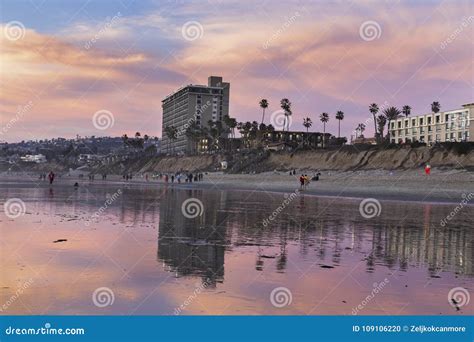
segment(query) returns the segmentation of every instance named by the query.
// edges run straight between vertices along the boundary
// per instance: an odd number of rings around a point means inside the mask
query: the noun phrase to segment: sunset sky
[[[1,116],[0,141],[14,142],[22,140],[93,135],[97,136],[131,134],[137,132],[161,136],[162,98],[184,84],[206,84],[208,75],[218,75],[231,83],[230,115],[241,121],[261,119],[258,101],[266,97],[270,103],[266,122],[270,123],[270,114],[279,109],[280,98],[287,97],[293,104],[292,129],[302,129],[303,117],[310,116],[313,121],[312,131],[322,131],[319,113],[328,112],[331,117],[326,130],[337,135],[336,110],[345,111],[341,134],[350,136],[358,122],[368,122],[368,104],[411,106],[413,115],[429,112],[431,102],[439,101],[443,109],[454,109],[473,101],[474,6],[472,1],[228,1],[219,0],[199,1],[149,1],[113,0],[91,1],[1,0],[0,110]],[[106,130],[96,128],[92,119],[95,113],[102,110],[112,113],[114,124]],[[372,135],[374,125],[369,121],[366,134]]]

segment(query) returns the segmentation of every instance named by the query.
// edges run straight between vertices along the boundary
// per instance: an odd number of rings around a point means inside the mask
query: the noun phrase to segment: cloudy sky
[[[413,114],[428,112],[432,101],[439,101],[444,109],[454,109],[474,100],[473,40],[474,34],[474,6],[472,1],[257,1],[210,0],[206,1],[161,1],[99,0],[93,1],[1,0],[0,109],[1,117],[0,140],[12,142],[21,140],[92,135],[96,136],[130,134],[136,131],[161,136],[161,98],[184,84],[206,84],[208,75],[219,75],[231,83],[231,115],[239,120],[261,120],[259,100],[266,97],[270,103],[266,123],[272,112],[278,110],[280,98],[287,97],[293,104],[292,129],[301,129],[303,117],[312,117],[314,124],[311,130],[320,131],[319,113],[328,112],[331,116],[327,130],[337,134],[336,110],[345,111],[342,134],[350,135],[358,122],[367,122],[369,135],[373,132],[367,105],[373,102],[383,105],[411,105]],[[98,112],[114,119],[101,126],[93,115]]]

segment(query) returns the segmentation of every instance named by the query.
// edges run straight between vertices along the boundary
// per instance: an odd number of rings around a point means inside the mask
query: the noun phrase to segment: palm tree
[[[310,128],[312,126],[312,122],[311,118],[307,117],[303,119],[303,125],[306,129],[308,134],[309,127]]]
[[[192,144],[192,153],[196,153],[194,152],[197,151],[197,142],[201,135],[201,131],[199,126],[196,122],[192,122],[188,127],[185,132],[185,135],[188,137]]]
[[[401,115],[401,111],[396,107],[392,106],[387,108],[383,111],[383,113],[387,119],[388,127],[388,136],[390,136],[390,125],[391,121],[395,120]]]
[[[361,136],[363,136],[363,132],[365,131],[366,127],[367,126],[363,123],[361,123],[358,125],[358,129],[359,131]]]
[[[356,127],[355,131],[356,133],[356,140],[359,137],[363,137],[363,132],[365,131],[366,127],[367,126],[363,123],[359,123]]]
[[[285,125],[288,121],[288,129],[287,129],[289,132],[289,121],[288,119],[291,114],[292,116],[291,107],[291,103],[287,98],[283,98],[280,102],[281,107],[284,112],[285,118],[283,129],[284,131]]]
[[[376,103],[372,103],[371,105],[370,103],[369,110],[372,115],[373,115],[374,127],[375,128],[374,135],[377,139],[377,127],[376,116],[379,111],[379,108],[377,104]]]
[[[441,106],[439,102],[436,101],[431,104],[431,109],[433,113],[438,113],[440,110]]]
[[[344,118],[344,112],[340,111],[337,111],[336,116],[335,114],[335,118],[339,121],[338,124],[338,138],[340,138],[340,124],[341,122]]]
[[[127,134],[123,134],[122,139],[123,142],[126,147],[128,145],[128,141],[129,139]]]
[[[403,105],[402,112],[405,116],[406,117],[408,117],[411,113],[411,107],[409,105],[405,105],[404,107]]]
[[[268,100],[266,99],[261,99],[261,102],[260,100],[259,104],[263,111],[262,115],[262,119],[261,123],[263,123],[264,122],[265,110],[269,105]]]
[[[233,138],[235,138],[235,128],[236,128],[238,124],[236,119],[235,118],[231,118],[227,115],[225,116],[224,117],[224,123],[230,128],[231,132],[232,139]]]
[[[178,132],[176,127],[172,126],[169,126],[165,127],[165,132],[168,139],[168,151],[171,152],[171,147],[170,145],[172,141],[177,139],[177,134]],[[140,133],[138,132],[137,132],[136,137],[138,133],[138,137]]]
[[[325,112],[323,112],[320,116],[320,120],[323,124],[323,133],[322,146],[324,149],[325,143],[325,130],[326,124],[329,120],[329,114]]]
[[[386,126],[387,119],[384,114],[380,114],[379,116],[378,114],[377,121],[378,131],[380,135],[380,137],[383,137],[384,130],[385,124]]]

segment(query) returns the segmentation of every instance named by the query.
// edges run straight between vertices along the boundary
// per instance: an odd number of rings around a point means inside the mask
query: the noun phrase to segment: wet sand
[[[420,170],[399,170],[393,171],[379,170],[352,172],[323,171],[319,181],[312,181],[304,191],[307,195],[326,196],[348,198],[364,198],[373,197],[379,199],[406,201],[460,203],[467,195],[474,192],[474,173],[462,170],[440,170],[434,169],[428,177],[421,168]],[[125,184],[140,186],[161,187],[165,186],[186,189],[235,190],[246,190],[268,192],[293,192],[300,187],[298,177],[304,173],[312,177],[312,173],[297,170],[296,176],[291,176],[287,173],[268,172],[257,174],[224,174],[223,172],[205,173],[203,181],[190,183],[166,183],[158,178],[151,179],[151,174],[147,183],[143,175],[137,175],[130,181],[124,181],[121,176],[110,175],[105,182],[97,178],[92,183],[110,185]],[[38,181],[35,175],[22,175],[22,182],[31,186],[47,186],[47,181]],[[55,182],[55,186],[70,186],[79,179],[65,175]],[[4,185],[10,182],[16,183],[20,179],[18,174],[11,175],[3,174]],[[91,183],[88,179],[79,180],[80,184],[86,185]]]
[[[112,179],[106,182],[81,182],[79,189],[74,190],[69,179],[61,179],[51,187],[43,183],[10,181],[2,181],[0,223],[1,249],[0,304],[7,303],[0,314],[132,314],[216,314],[272,314],[364,314],[398,315],[403,314],[438,314],[461,315],[473,314],[472,305],[458,309],[449,304],[448,295],[453,288],[461,287],[473,292],[474,233],[472,229],[473,206],[464,206],[444,227],[441,222],[457,205],[390,201],[381,200],[380,213],[372,218],[363,217],[359,209],[360,199],[327,198],[300,193],[296,197],[280,192],[214,190],[206,185],[160,186],[135,180],[127,184]],[[24,200],[26,213],[16,218],[6,216],[4,205],[11,197]],[[114,299],[111,305],[97,306],[93,300],[95,290],[104,288],[111,289]],[[200,215],[191,218],[184,215],[183,206],[188,199],[198,199],[202,205]],[[271,293],[283,287],[290,294],[283,306],[276,305]],[[243,175],[240,179],[255,177]]]

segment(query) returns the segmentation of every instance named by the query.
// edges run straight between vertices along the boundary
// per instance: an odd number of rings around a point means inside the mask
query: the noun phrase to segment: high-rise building
[[[474,141],[474,103],[464,105],[459,109],[446,111],[415,116],[403,117],[392,121],[389,128],[390,136],[391,143],[418,142],[423,142],[429,144],[437,142],[450,142]]]
[[[222,121],[226,115],[229,115],[230,84],[222,81],[222,77],[214,76],[209,76],[207,85],[194,85],[190,84],[179,89],[162,100],[163,117],[162,122],[162,138],[161,149],[165,154],[175,153],[179,154],[184,153],[188,153],[192,151],[192,143],[186,133],[187,128],[194,124],[200,127],[208,127],[208,122],[211,121],[215,122]],[[166,133],[166,127],[174,127],[177,131],[175,139],[169,139]]]

